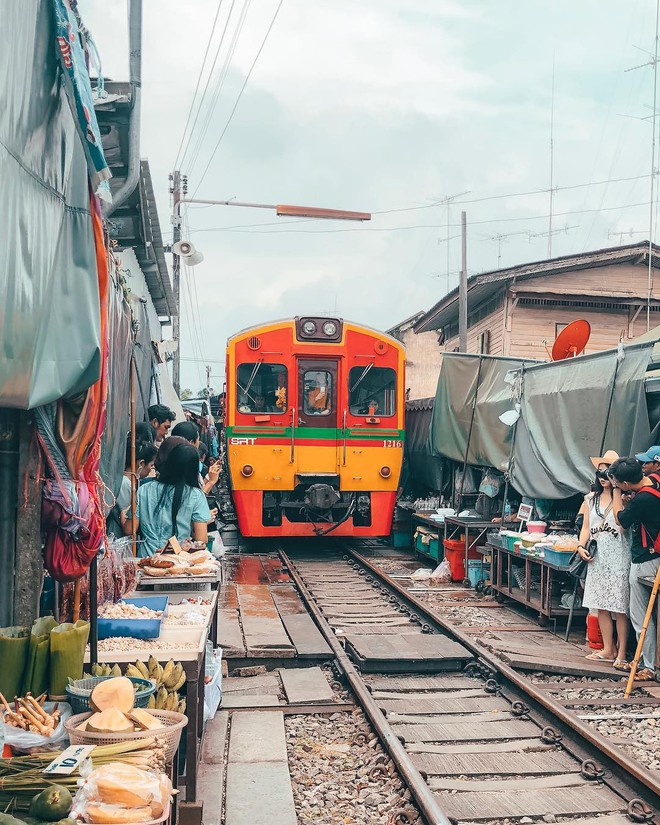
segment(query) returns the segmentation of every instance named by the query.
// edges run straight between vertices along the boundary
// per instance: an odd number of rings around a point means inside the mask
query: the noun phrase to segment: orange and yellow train
[[[382,536],[389,535],[402,461],[404,438],[404,349],[396,339],[360,325],[330,317],[299,317],[251,328],[229,338],[227,349],[227,391],[225,407],[226,451],[232,494],[241,533],[245,536]]]

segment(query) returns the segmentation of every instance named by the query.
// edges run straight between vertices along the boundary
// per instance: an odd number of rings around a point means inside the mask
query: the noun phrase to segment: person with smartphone
[[[640,578],[649,576],[654,578],[660,565],[660,484],[654,479],[643,474],[642,465],[634,458],[624,458],[612,463],[609,473],[614,485],[613,494],[613,506],[614,516],[618,524],[625,529],[632,528],[632,561],[629,579],[630,593],[630,618],[638,638],[642,629],[650,595],[648,589],[640,582]],[[654,678],[656,647],[656,629],[655,620],[652,616],[646,633],[642,654],[642,667],[636,674],[637,680],[648,681]]]
[[[603,640],[603,649],[592,652],[586,658],[606,662],[611,662],[616,669],[623,669],[626,664],[626,650],[628,634],[629,576],[631,557],[629,537],[616,522],[613,511],[613,497],[612,482],[608,474],[611,464],[619,458],[613,450],[600,457],[591,458],[596,474],[591,493],[585,498],[584,518],[579,537],[578,554],[588,563],[582,605],[597,612],[599,626]]]

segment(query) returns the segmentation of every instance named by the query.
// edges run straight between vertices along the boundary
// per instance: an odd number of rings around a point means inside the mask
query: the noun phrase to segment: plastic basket
[[[99,683],[115,677],[109,676],[91,677],[77,680],[66,686],[66,692],[74,714],[86,713],[91,710],[90,701],[91,692]],[[151,680],[128,677],[135,687],[135,707],[146,708],[150,697],[156,690],[156,684]]]
[[[149,710],[148,712],[163,723],[163,728],[159,729],[126,733],[96,733],[79,730],[78,726],[92,715],[91,713],[78,714],[71,717],[65,722],[65,727],[69,735],[71,745],[104,745],[156,738],[165,750],[165,759],[168,764],[173,759],[178,747],[182,731],[189,719],[185,715],[174,711],[156,710]]]

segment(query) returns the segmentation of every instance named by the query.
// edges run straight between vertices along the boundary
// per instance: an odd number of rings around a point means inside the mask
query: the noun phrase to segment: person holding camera
[[[638,638],[642,629],[650,594],[647,588],[639,582],[640,577],[655,577],[660,563],[660,485],[651,477],[644,475],[641,464],[634,458],[626,458],[613,462],[609,471],[613,484],[613,509],[616,522],[625,529],[632,528],[632,561],[629,580],[630,592],[630,618]],[[651,617],[646,634],[641,657],[642,668],[637,671],[636,678],[642,681],[652,680],[654,675],[656,644],[655,619]]]
[[[590,459],[597,471],[592,491],[585,499],[584,518],[579,537],[578,553],[588,564],[582,602],[583,606],[597,611],[599,625],[604,645],[603,649],[587,655],[588,659],[610,662],[618,669],[624,669],[626,662],[626,649],[628,632],[629,578],[631,555],[628,538],[615,520],[613,509],[614,500],[611,480],[608,475],[611,464],[619,458],[614,451],[608,451],[604,456]]]

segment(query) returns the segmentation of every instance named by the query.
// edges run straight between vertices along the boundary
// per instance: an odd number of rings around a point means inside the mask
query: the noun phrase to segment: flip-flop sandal
[[[589,660],[601,661],[607,663],[612,663],[616,660],[606,657],[599,652],[594,652],[594,653],[587,655],[585,658]]]
[[[635,673],[635,681],[654,681],[654,675],[653,671],[647,668],[643,668]]]
[[[613,664],[614,669],[625,672],[629,672],[631,666],[627,661],[620,659],[616,659]]]

